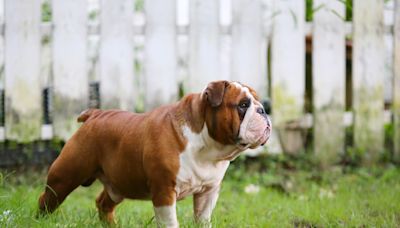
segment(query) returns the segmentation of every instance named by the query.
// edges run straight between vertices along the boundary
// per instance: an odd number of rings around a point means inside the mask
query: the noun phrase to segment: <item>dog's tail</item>
[[[93,112],[97,110],[98,109],[87,109],[80,113],[77,119],[77,122],[85,122],[93,113]]]

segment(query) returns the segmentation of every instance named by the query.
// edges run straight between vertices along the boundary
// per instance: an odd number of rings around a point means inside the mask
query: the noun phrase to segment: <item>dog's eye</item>
[[[250,102],[249,101],[245,101],[241,103],[240,102],[239,106],[241,109],[245,109],[249,108],[250,104]]]
[[[239,116],[239,117],[241,121],[243,120],[248,108],[249,108],[250,104],[250,100],[244,100],[240,102],[237,109]]]

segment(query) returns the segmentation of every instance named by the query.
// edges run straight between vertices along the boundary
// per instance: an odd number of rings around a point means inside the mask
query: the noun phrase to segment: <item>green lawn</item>
[[[299,171],[295,172],[286,171],[279,174],[250,174],[239,170],[231,169],[223,185],[219,200],[213,215],[213,227],[400,227],[400,169],[392,168],[387,168],[383,170],[375,171],[358,170],[345,174],[340,170],[324,173]],[[0,227],[98,227],[102,224],[98,221],[94,201],[95,197],[101,191],[101,185],[97,182],[89,188],[80,187],[68,197],[56,213],[45,218],[36,219],[35,215],[37,204],[37,199],[43,187],[44,181],[44,175],[40,173],[18,174],[2,171],[0,175]],[[150,202],[125,200],[116,210],[116,217],[119,227],[156,227]],[[195,226],[192,219],[192,200],[189,198],[178,203],[178,218],[182,227],[191,227]],[[253,192],[246,193],[245,189],[249,187],[252,183]]]

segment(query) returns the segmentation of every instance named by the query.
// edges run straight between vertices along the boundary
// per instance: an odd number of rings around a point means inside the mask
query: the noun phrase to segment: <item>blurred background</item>
[[[12,204],[1,205],[1,200],[15,197],[16,203],[24,200],[15,193],[22,182],[23,193],[29,185],[35,193],[44,182],[44,170],[57,156],[65,142],[79,126],[75,118],[83,110],[89,107],[106,109],[115,108],[139,112],[147,111],[160,105],[174,102],[186,94],[201,91],[210,81],[222,79],[239,81],[252,87],[257,91],[271,115],[274,134],[267,145],[257,150],[248,150],[245,155],[234,161],[227,175],[229,181],[222,193],[243,197],[242,212],[248,207],[255,206],[250,224],[282,225],[279,221],[287,221],[289,226],[301,227],[336,226],[398,226],[400,222],[399,206],[400,173],[398,167],[400,160],[400,0],[97,0],[0,0],[0,223],[7,220],[14,209]],[[273,204],[285,203],[290,210],[274,211]],[[270,205],[257,205],[271,194],[275,197]],[[227,204],[220,207],[216,215],[226,216]],[[229,218],[219,220],[221,226],[231,224]],[[369,201],[380,192],[388,192],[375,201]],[[35,178],[27,174],[27,170],[37,170]],[[344,207],[353,198],[355,207]],[[145,225],[149,221],[145,219],[138,224]],[[305,210],[302,205],[306,202],[310,202]],[[354,192],[347,192],[347,188],[354,188]],[[333,207],[322,207],[325,202]],[[265,210],[273,212],[258,215]],[[136,224],[124,220],[126,225]],[[237,221],[236,226],[245,225]],[[17,222],[13,225],[27,225]]]

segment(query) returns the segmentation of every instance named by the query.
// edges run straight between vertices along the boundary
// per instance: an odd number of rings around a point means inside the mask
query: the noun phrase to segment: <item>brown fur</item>
[[[72,191],[80,185],[89,186],[96,178],[112,188],[114,193],[124,198],[137,199],[152,199],[154,206],[171,205],[175,200],[175,182],[177,173],[179,169],[179,155],[184,149],[187,143],[181,129],[184,124],[188,125],[193,132],[200,132],[206,123],[211,137],[223,144],[234,144],[239,130],[240,122],[236,109],[241,98],[240,91],[226,81],[218,81],[213,84],[202,94],[191,94],[174,104],[158,108],[149,113],[139,114],[123,111],[90,109],[82,113],[77,120],[84,123],[65,145],[59,156],[48,170],[47,186],[39,199],[39,208],[42,213],[54,211]],[[113,221],[113,211],[118,202],[113,202],[106,187],[96,200],[100,216],[104,220],[109,222]]]

